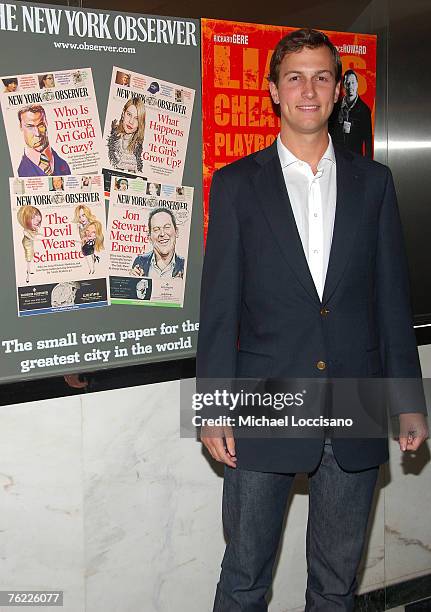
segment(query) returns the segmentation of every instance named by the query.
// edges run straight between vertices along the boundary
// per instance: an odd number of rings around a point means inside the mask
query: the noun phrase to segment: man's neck
[[[155,261],[160,270],[162,270],[166,268],[171,262],[174,256],[175,252],[170,253],[165,255],[161,254],[154,250]]]
[[[350,106],[355,102],[356,102],[358,96],[356,95],[352,97],[350,97],[346,96],[346,101],[348,106]]]
[[[282,127],[280,134],[281,140],[284,146],[297,158],[309,164],[314,174],[317,172],[317,167],[323,155],[328,147],[329,142],[329,138],[327,129],[315,134],[300,134]]]
[[[37,151],[27,146],[26,145],[24,150],[25,154],[31,161],[37,165],[39,164],[40,156],[42,153],[46,155],[50,161],[52,161],[51,160],[53,156],[51,148],[49,144],[41,151]]]

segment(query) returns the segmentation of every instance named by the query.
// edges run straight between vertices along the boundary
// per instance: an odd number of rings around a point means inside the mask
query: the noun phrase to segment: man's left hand
[[[143,270],[139,266],[135,266],[131,268],[130,272],[129,272],[131,276],[142,277],[143,275]]]
[[[86,388],[88,385],[88,380],[84,379],[85,380],[80,380],[79,378],[79,374],[71,374],[67,375],[64,375],[64,379],[65,381],[71,388],[80,389]]]
[[[424,441],[429,437],[429,433],[426,416],[421,413],[406,413],[399,415],[400,432],[399,437],[399,443],[401,451],[416,451]]]

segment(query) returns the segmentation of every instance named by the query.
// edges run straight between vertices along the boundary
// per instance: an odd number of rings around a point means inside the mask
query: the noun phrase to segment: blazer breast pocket
[[[273,359],[268,355],[240,349],[238,352],[236,374],[238,378],[252,378],[261,379],[270,377],[273,369]]]

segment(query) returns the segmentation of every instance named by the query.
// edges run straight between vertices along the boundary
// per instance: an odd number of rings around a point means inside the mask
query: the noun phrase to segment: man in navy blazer
[[[270,93],[281,114],[281,132],[275,144],[217,171],[213,178],[210,201],[210,217],[202,281],[200,328],[197,355],[197,379],[257,378],[261,379],[306,378],[319,381],[381,377],[420,379],[421,374],[411,314],[407,266],[393,180],[388,168],[371,160],[333,146],[328,134],[328,120],[340,92],[341,64],[337,50],[323,33],[312,30],[297,30],[278,42],[271,61]],[[264,612],[290,488],[296,471],[309,473],[310,505],[307,532],[307,611],[353,610],[357,571],[364,544],[367,523],[379,465],[388,460],[388,444],[385,438],[368,437],[344,439],[325,435],[303,438],[235,437],[235,429],[205,427],[200,438],[215,459],[225,464],[223,515],[227,544],[214,606],[214,612]],[[400,449],[415,451],[428,435],[423,395],[422,391],[399,396],[390,411],[400,415]]]

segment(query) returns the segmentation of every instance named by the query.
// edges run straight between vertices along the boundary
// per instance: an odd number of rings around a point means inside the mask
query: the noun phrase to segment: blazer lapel
[[[297,228],[285,183],[276,147],[276,141],[272,146],[258,153],[255,160],[262,168],[254,175],[253,180],[256,192],[261,200],[263,212],[270,226],[278,244],[288,264],[299,281],[311,298],[320,302],[308,265]]]
[[[359,179],[361,172],[352,164],[353,157],[346,151],[335,149],[336,159],[337,192],[335,217],[332,243],[322,302],[322,304],[327,303],[334,292],[342,277],[351,254],[363,209],[361,202],[362,194],[359,187],[360,183]]]

